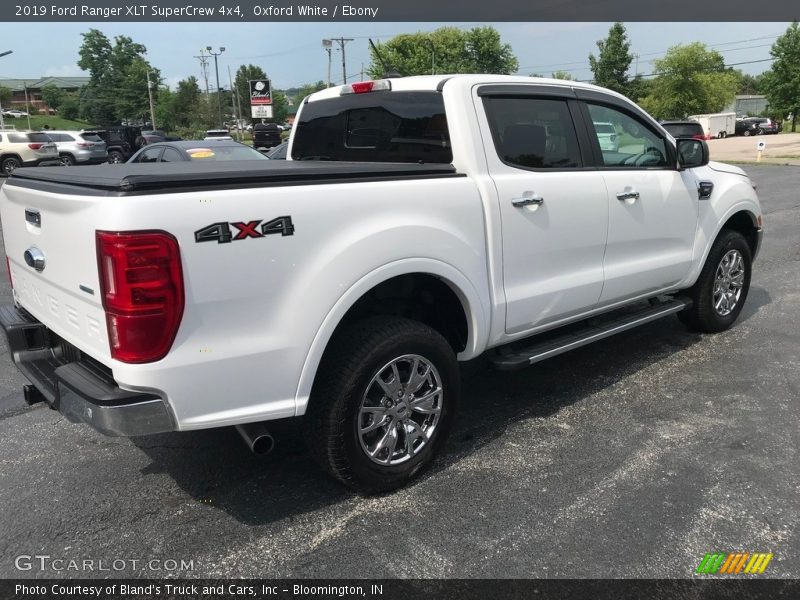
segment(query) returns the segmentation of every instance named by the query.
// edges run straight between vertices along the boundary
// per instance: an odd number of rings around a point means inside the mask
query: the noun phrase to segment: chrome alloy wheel
[[[396,358],[379,369],[370,382],[362,398],[357,419],[357,432],[362,449],[372,461],[384,466],[398,465],[412,459],[427,445],[439,423],[443,404],[443,392],[440,375],[434,366],[422,356],[411,354]]]
[[[714,309],[719,316],[728,316],[736,307],[740,299],[745,279],[745,267],[742,255],[738,250],[734,249],[728,251],[723,257],[717,268],[713,288],[713,301]]]

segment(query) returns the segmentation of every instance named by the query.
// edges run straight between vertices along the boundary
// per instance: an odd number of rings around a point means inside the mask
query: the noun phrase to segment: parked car
[[[72,421],[86,423],[108,434],[131,436],[235,426],[251,450],[262,454],[274,445],[265,421],[299,417],[312,456],[332,477],[362,492],[395,490],[421,473],[443,446],[460,401],[459,363],[486,353],[486,363],[502,371],[513,370],[673,314],[691,330],[712,333],[731,328],[745,304],[762,236],[762,211],[754,185],[741,168],[710,161],[704,140],[672,138],[642,109],[619,93],[575,81],[479,74],[412,77],[355,83],[311,94],[301,105],[290,143],[292,160],[264,164],[254,160],[215,165],[193,160],[163,168],[139,164],[83,169],[24,169],[0,187],[0,215],[15,305],[0,309],[0,323],[9,340],[4,360],[14,360],[31,383],[25,394],[29,402],[46,401]],[[619,152],[601,152],[593,122],[610,123],[626,138]],[[641,338],[658,345],[657,327]]]
[[[661,124],[675,139],[688,139],[707,140],[712,138],[703,129],[699,122],[692,120],[678,120],[674,121],[662,121]]]
[[[273,160],[285,160],[287,157],[288,142],[282,142],[282,143],[274,147],[268,151],[262,151],[267,158]]]
[[[255,148],[271,148],[280,144],[282,140],[281,135],[281,128],[277,124],[271,123],[255,123],[252,133],[253,139],[253,144]]]
[[[612,123],[594,123],[594,128],[602,151],[606,151],[617,152],[619,149],[619,144],[616,130]]]
[[[9,109],[7,110],[3,110],[3,116],[11,118],[21,118],[28,117],[30,113],[15,109]]]
[[[141,128],[134,126],[111,126],[106,128],[89,131],[84,131],[84,133],[93,133],[106,142],[108,157],[108,162],[114,164],[125,163],[143,144],[144,139],[141,134],[142,132]]]
[[[227,129],[209,129],[205,135],[204,140],[222,140],[233,141],[233,138],[230,133]]]
[[[149,144],[141,149],[129,159],[128,163],[181,162],[195,161],[202,162],[264,160],[268,157],[251,147],[232,140],[213,139],[211,140],[193,141],[187,140]]]
[[[49,130],[45,132],[57,146],[61,164],[66,166],[104,163],[108,161],[108,153],[106,144],[95,132]]]
[[[0,173],[7,176],[14,172],[18,167],[28,167],[48,164],[55,165],[59,164],[59,157],[57,147],[47,134],[35,132],[22,132],[2,130],[0,134]]]
[[[780,129],[777,123],[768,118],[762,117],[755,117],[748,120],[752,121],[756,128],[756,133],[759,135],[763,135],[776,134],[780,132]]]

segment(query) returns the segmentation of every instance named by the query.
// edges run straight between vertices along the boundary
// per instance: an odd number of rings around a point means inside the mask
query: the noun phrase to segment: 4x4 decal
[[[207,242],[228,243],[249,238],[260,238],[267,235],[279,233],[283,236],[293,235],[295,229],[290,216],[281,216],[264,223],[260,220],[255,220],[244,222],[218,222],[202,228],[194,233],[196,242]],[[237,230],[234,235],[232,227]]]

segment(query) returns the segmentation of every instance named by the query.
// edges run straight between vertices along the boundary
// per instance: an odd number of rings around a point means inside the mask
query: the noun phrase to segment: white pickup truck
[[[523,77],[460,75],[378,80],[324,90],[304,99],[292,134],[288,161],[155,163],[63,169],[18,169],[0,190],[0,213],[15,303],[0,313],[14,361],[34,385],[25,387],[28,401],[44,400],[73,420],[85,422],[108,434],[132,436],[235,425],[257,453],[273,444],[264,421],[302,416],[311,453],[328,472],[354,488],[370,493],[402,486],[429,462],[446,437],[460,396],[458,363],[486,353],[498,369],[515,369],[675,312],[690,328],[711,333],[729,328],[743,308],[762,234],[762,214],[753,183],[740,168],[710,162],[703,140],[675,140],[653,119],[623,96],[588,84]],[[593,123],[616,128],[615,146],[602,149]]]

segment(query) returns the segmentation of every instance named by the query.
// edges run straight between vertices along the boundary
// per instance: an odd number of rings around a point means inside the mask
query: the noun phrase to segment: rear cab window
[[[453,157],[444,104],[441,93],[432,91],[382,91],[373,93],[353,94],[309,102],[303,106],[292,146],[292,159],[297,160],[314,160],[415,163],[452,163]]]

